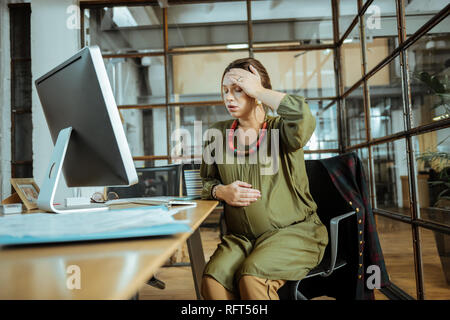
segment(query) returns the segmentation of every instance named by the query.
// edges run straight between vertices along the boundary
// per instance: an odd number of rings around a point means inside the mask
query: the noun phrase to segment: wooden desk
[[[182,233],[171,236],[115,240],[33,245],[17,247],[0,247],[0,299],[130,299],[170,257],[180,245],[187,241],[196,292],[199,299],[201,278],[205,264],[205,260],[200,235],[199,227],[217,205],[217,201],[198,200],[197,207],[178,212],[173,218],[180,219],[188,219],[193,232]],[[71,274],[67,272],[69,265],[79,265],[81,276],[81,289],[68,289],[66,283]]]

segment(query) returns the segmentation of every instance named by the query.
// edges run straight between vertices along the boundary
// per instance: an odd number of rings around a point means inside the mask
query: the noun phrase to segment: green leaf
[[[430,83],[430,87],[437,93],[445,93],[445,88],[438,78],[434,76],[431,79]]]

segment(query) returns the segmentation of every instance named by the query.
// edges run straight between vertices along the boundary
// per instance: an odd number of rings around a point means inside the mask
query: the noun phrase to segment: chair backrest
[[[182,170],[183,172],[183,195],[190,196],[201,196],[203,186],[202,181],[200,174],[200,164],[189,163],[185,163]]]
[[[117,193],[120,198],[150,197],[153,196],[181,196],[181,178],[182,164],[173,164],[164,166],[138,168],[136,169],[139,180],[137,184],[129,187],[109,187],[107,191],[113,191]]]
[[[352,208],[349,205],[341,195],[334,185],[326,169],[319,160],[307,160],[305,161],[307,176],[308,174],[310,192],[318,207],[318,214],[323,223],[328,225],[330,220],[334,217],[347,212]]]
[[[317,213],[322,222],[327,228],[329,234],[330,234],[329,225],[331,219],[337,216],[354,210],[341,195],[334,185],[328,172],[321,162],[318,160],[306,160],[305,163],[309,182],[310,192],[318,207]],[[351,232],[339,232],[338,253],[338,259],[342,258],[348,261],[349,257],[353,257],[356,242],[354,236],[356,233],[356,219],[353,217],[349,217],[345,223],[348,223],[345,230],[351,230]],[[324,257],[329,257],[330,253],[330,247],[328,244]],[[341,231],[341,226],[339,226]]]

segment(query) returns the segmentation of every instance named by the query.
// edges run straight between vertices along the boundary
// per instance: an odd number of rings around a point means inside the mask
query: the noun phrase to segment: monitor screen
[[[61,130],[68,127],[73,127],[63,164],[63,171],[68,187],[108,186],[129,185],[136,184],[138,180],[136,171],[123,128],[103,61],[100,49],[96,46],[84,48],[66,61],[36,80],[35,84],[52,138],[55,144]]]

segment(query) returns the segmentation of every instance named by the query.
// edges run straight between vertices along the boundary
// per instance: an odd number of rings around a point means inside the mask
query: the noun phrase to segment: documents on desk
[[[186,220],[175,220],[171,211],[163,206],[140,206],[140,207],[121,209],[111,209],[106,211],[92,212],[81,212],[58,214],[47,213],[19,214],[0,217],[0,244],[14,244],[56,242],[91,240],[136,237],[158,235],[167,235],[191,230]]]
[[[196,202],[183,199],[183,197],[163,196],[156,197],[146,197],[126,198],[116,199],[107,201],[105,204],[109,206],[114,205],[130,203],[140,204],[155,205],[164,205],[170,208],[177,206],[185,206],[182,208],[194,207],[196,206]]]

